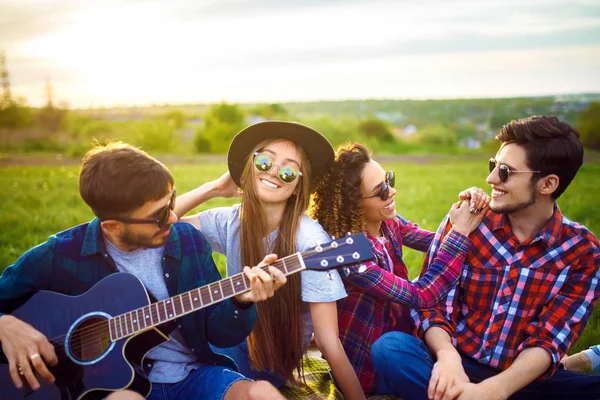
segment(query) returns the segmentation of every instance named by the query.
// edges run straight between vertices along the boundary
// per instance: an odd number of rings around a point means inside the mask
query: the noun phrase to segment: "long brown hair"
[[[303,326],[301,318],[301,295],[299,274],[288,275],[288,282],[277,291],[274,296],[266,301],[257,303],[257,322],[248,340],[251,365],[258,370],[270,370],[288,379],[293,380],[293,369],[301,369]],[[288,198],[279,226],[279,230],[274,243],[264,243],[269,234],[266,215],[253,178],[255,172],[252,156],[247,159],[241,178],[241,184],[243,191],[240,212],[240,244],[242,265],[257,265],[267,253],[267,247],[281,258],[296,252],[296,234],[301,219],[309,205],[311,188],[311,165],[308,157],[302,148],[294,144],[300,155],[302,176],[299,181],[295,193]],[[260,143],[250,154],[259,151],[267,145],[282,139],[270,139]]]
[[[361,198],[360,186],[362,179],[362,173],[367,163],[371,160],[370,153],[367,147],[358,143],[348,143],[340,146],[336,152],[334,164],[328,169],[325,176],[317,182],[314,197],[314,203],[311,209],[311,216],[320,223],[327,233],[336,237],[341,237],[349,233],[358,233],[366,230],[366,221],[359,202]]]

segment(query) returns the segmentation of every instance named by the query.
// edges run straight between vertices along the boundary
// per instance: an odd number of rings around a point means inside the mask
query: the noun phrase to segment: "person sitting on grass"
[[[121,142],[94,147],[84,157],[80,173],[79,188],[81,196],[96,215],[92,221],[51,236],[48,241],[26,252],[0,276],[0,342],[15,386],[21,390],[27,382],[33,391],[40,388],[39,378],[52,384],[56,379],[48,368],[57,364],[59,352],[42,333],[10,314],[40,289],[75,296],[82,294],[103,278],[118,272],[127,272],[139,278],[149,292],[159,301],[222,279],[213,261],[211,247],[204,236],[189,224],[179,222],[174,212],[176,194],[173,177],[164,165],[140,150]],[[277,389],[265,381],[255,382],[240,374],[231,359],[214,353],[209,345],[232,346],[244,340],[252,330],[256,319],[256,306],[252,303],[271,297],[286,281],[284,274],[275,267],[269,267],[269,274],[257,267],[244,269],[252,290],[174,320],[178,326],[170,332],[170,340],[152,349],[146,354],[143,367],[153,385],[148,399],[176,398],[181,399],[284,399]],[[130,392],[115,392],[111,398],[120,399],[140,397]],[[277,257],[271,254],[264,258],[260,265],[273,263]]]
[[[306,215],[315,180],[334,160],[334,151],[327,139],[317,131],[298,123],[283,121],[264,121],[245,128],[234,137],[228,151],[228,171],[215,181],[205,183],[190,192],[179,196],[175,211],[182,221],[189,222],[206,236],[214,250],[227,256],[227,275],[239,273],[243,265],[262,259],[268,252],[275,252],[280,257],[309,250],[320,242],[327,243],[330,239],[319,224]],[[266,380],[278,387],[295,380],[294,370],[301,375],[303,355],[309,346],[313,332],[316,345],[326,358],[343,393],[348,400],[364,400],[359,382],[339,339],[336,301],[347,296],[339,272],[306,270],[289,276],[287,284],[272,298],[258,306],[257,324],[247,341],[233,347],[220,346],[213,350],[232,358],[247,376]],[[205,210],[195,215],[183,217],[190,210],[212,198],[235,198],[241,196],[241,202],[231,207],[221,207]]]
[[[395,171],[386,172],[378,162],[371,158],[369,150],[359,143],[348,143],[338,148],[335,161],[316,190],[312,214],[330,235],[340,237],[348,233],[365,232],[376,259],[348,269],[349,274],[343,278],[349,296],[338,301],[340,339],[360,381],[363,391],[368,394],[390,394],[389,390],[374,371],[370,356],[372,344],[384,333],[394,330],[410,333],[414,327],[410,314],[410,308],[426,308],[434,306],[452,287],[462,270],[462,264],[471,245],[467,235],[477,227],[482,220],[489,198],[481,189],[472,188],[461,193],[461,198],[472,200],[453,204],[450,211],[452,226],[452,231],[443,243],[438,257],[429,271],[414,282],[409,281],[407,266],[403,262],[402,247],[406,246],[421,251],[427,251],[434,235],[431,231],[424,230],[396,214]]]
[[[470,236],[473,244],[467,256],[460,280],[438,306],[415,313],[418,337],[400,332],[386,333],[374,344],[372,352],[373,364],[393,393],[407,399],[457,399],[461,400],[520,399],[600,399],[600,377],[581,374],[559,368],[560,360],[582,332],[600,294],[600,242],[585,226],[564,217],[556,201],[570,184],[583,162],[583,148],[578,131],[556,117],[536,116],[511,122],[502,128],[496,137],[502,143],[495,157],[489,160],[487,182],[492,187],[492,201],[482,223]],[[440,252],[442,240],[450,233],[450,227],[445,219],[437,232],[424,264],[425,272]]]

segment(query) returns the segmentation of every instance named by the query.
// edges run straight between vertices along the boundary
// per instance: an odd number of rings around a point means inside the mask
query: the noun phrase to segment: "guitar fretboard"
[[[219,302],[250,290],[250,282],[244,273],[240,273],[227,278],[149,305],[109,319],[111,341],[116,341],[143,331]],[[287,275],[303,270],[305,266],[300,253],[296,253],[276,261],[271,265]],[[268,272],[268,266],[262,266],[263,271]]]

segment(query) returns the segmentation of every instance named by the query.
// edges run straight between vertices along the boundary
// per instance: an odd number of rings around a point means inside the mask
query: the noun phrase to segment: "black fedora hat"
[[[334,160],[334,151],[328,140],[321,134],[315,130],[306,126],[296,122],[278,121],[264,121],[248,126],[237,134],[233,139],[230,145],[228,153],[228,168],[232,178],[237,185],[241,187],[240,181],[243,169],[250,154],[257,144],[268,139],[285,139],[293,142],[303,148],[307,154],[311,164],[313,177],[317,176],[321,172],[332,164]]]

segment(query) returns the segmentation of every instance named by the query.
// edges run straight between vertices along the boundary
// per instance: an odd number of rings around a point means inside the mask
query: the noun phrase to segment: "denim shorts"
[[[241,374],[226,367],[217,365],[202,365],[193,371],[183,380],[177,383],[152,383],[152,390],[147,399],[158,400],[193,399],[222,400],[226,393],[233,383],[243,380],[250,380]]]
[[[241,374],[253,380],[264,380],[279,388],[283,386],[287,381],[287,379],[280,376],[276,373],[271,371],[260,371],[255,369],[251,366],[247,340],[245,340],[234,347],[226,348],[218,348],[210,345],[212,351],[218,354],[224,355],[232,359],[236,364]]]

